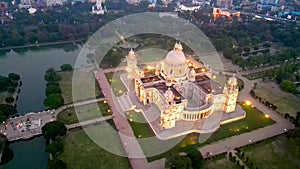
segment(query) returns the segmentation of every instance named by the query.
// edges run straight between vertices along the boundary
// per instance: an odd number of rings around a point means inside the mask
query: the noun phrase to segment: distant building
[[[0,2],[0,10],[1,14],[5,13],[8,7],[8,3],[6,2]]]
[[[31,5],[32,1],[33,0],[20,0],[20,3],[24,5]]]
[[[228,6],[226,7],[232,6],[232,4],[233,0],[217,0],[216,3],[217,6],[222,7]]]
[[[45,0],[46,7],[47,6],[61,5],[64,3],[68,1],[66,0]]]
[[[105,6],[104,7],[104,2],[106,1],[100,0],[96,0],[96,4],[92,6],[92,11],[91,13],[99,15],[99,14],[102,15],[106,12],[107,12],[107,10]]]

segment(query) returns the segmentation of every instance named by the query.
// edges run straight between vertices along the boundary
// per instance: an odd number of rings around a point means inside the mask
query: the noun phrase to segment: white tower
[[[227,84],[224,89],[224,92],[226,96],[225,104],[224,108],[224,112],[228,113],[231,112],[235,111],[236,104],[238,95],[238,86],[237,79],[234,74],[232,77],[231,76],[227,82]]]
[[[194,82],[195,81],[196,73],[194,69],[193,67],[189,73],[189,81]]]
[[[137,62],[134,51],[131,49],[126,57],[127,61],[127,69],[126,69],[128,72],[128,77],[131,79],[133,79],[139,75],[138,67],[137,66]]]

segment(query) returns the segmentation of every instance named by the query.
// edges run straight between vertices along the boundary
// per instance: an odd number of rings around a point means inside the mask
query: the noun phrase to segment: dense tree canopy
[[[73,69],[73,67],[69,64],[64,64],[60,66],[61,70],[64,71],[69,71]]]
[[[63,122],[57,121],[51,121],[53,122],[46,123],[42,128],[42,133],[45,139],[46,137],[46,139],[55,138],[57,136],[62,136],[66,134],[67,130],[67,129]]]
[[[60,94],[54,93],[55,94],[51,94],[44,100],[44,104],[47,108],[51,109],[55,109],[59,107],[64,105],[64,100],[62,96]]]
[[[52,159],[54,160],[50,160],[47,165],[47,169],[66,169],[66,165],[62,160],[56,159]]]
[[[8,140],[5,135],[4,135],[0,133],[0,152],[4,151],[2,150],[8,147]]]
[[[192,164],[192,162],[190,158],[186,156],[182,156],[178,154],[177,154],[170,156],[167,162],[167,167],[169,167],[171,169],[193,169]]]
[[[45,76],[44,77],[45,80],[48,81],[57,81],[61,80],[61,78],[56,72],[54,68],[49,68],[46,72]]]
[[[6,91],[8,87],[12,86],[12,82],[11,79],[4,76],[1,76],[0,74],[0,92],[5,91]]]
[[[52,94],[60,94],[61,92],[61,90],[59,86],[55,85],[50,85],[46,87],[46,95],[47,97],[51,95]]]
[[[63,142],[59,141],[53,141],[51,144],[47,145],[45,151],[49,153],[50,153],[55,156],[56,154],[62,152],[63,150]]]
[[[280,84],[280,88],[285,91],[295,94],[297,92],[297,88],[295,84],[291,81],[287,80],[283,80]]]
[[[15,73],[11,73],[7,76],[11,79],[16,81],[19,80],[20,80],[20,75],[19,75]]]
[[[4,121],[5,120],[11,115],[13,115],[17,113],[17,111],[15,107],[11,105],[5,104],[0,104],[0,121]]]

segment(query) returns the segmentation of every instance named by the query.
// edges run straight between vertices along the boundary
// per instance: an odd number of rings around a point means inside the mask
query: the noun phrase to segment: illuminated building
[[[155,66],[149,65],[141,69],[137,64],[137,60],[133,50],[130,51],[126,58],[127,60],[127,74],[129,79],[134,81],[134,92],[139,101],[145,106],[155,104],[160,112],[160,125],[164,130],[176,127],[176,123],[179,121],[196,122],[208,118],[216,112],[221,112],[227,114],[235,111],[238,94],[238,84],[235,76],[229,78],[225,87],[223,87],[211,78],[212,73],[202,64],[194,60],[193,61],[186,59],[181,43],[176,43],[173,50],[169,51],[164,60],[157,62]],[[234,117],[230,117],[227,121],[233,121]],[[241,118],[245,117],[244,113]]]
[[[215,20],[219,17],[227,17],[232,20],[235,15],[238,19],[239,21],[240,19],[240,12],[238,11],[231,11],[226,8],[213,8],[213,12],[214,20]]]

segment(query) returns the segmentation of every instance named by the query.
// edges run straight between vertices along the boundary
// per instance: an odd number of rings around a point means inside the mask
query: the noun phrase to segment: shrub
[[[5,101],[8,103],[12,103],[14,100],[15,99],[11,96],[9,96],[5,98]]]

